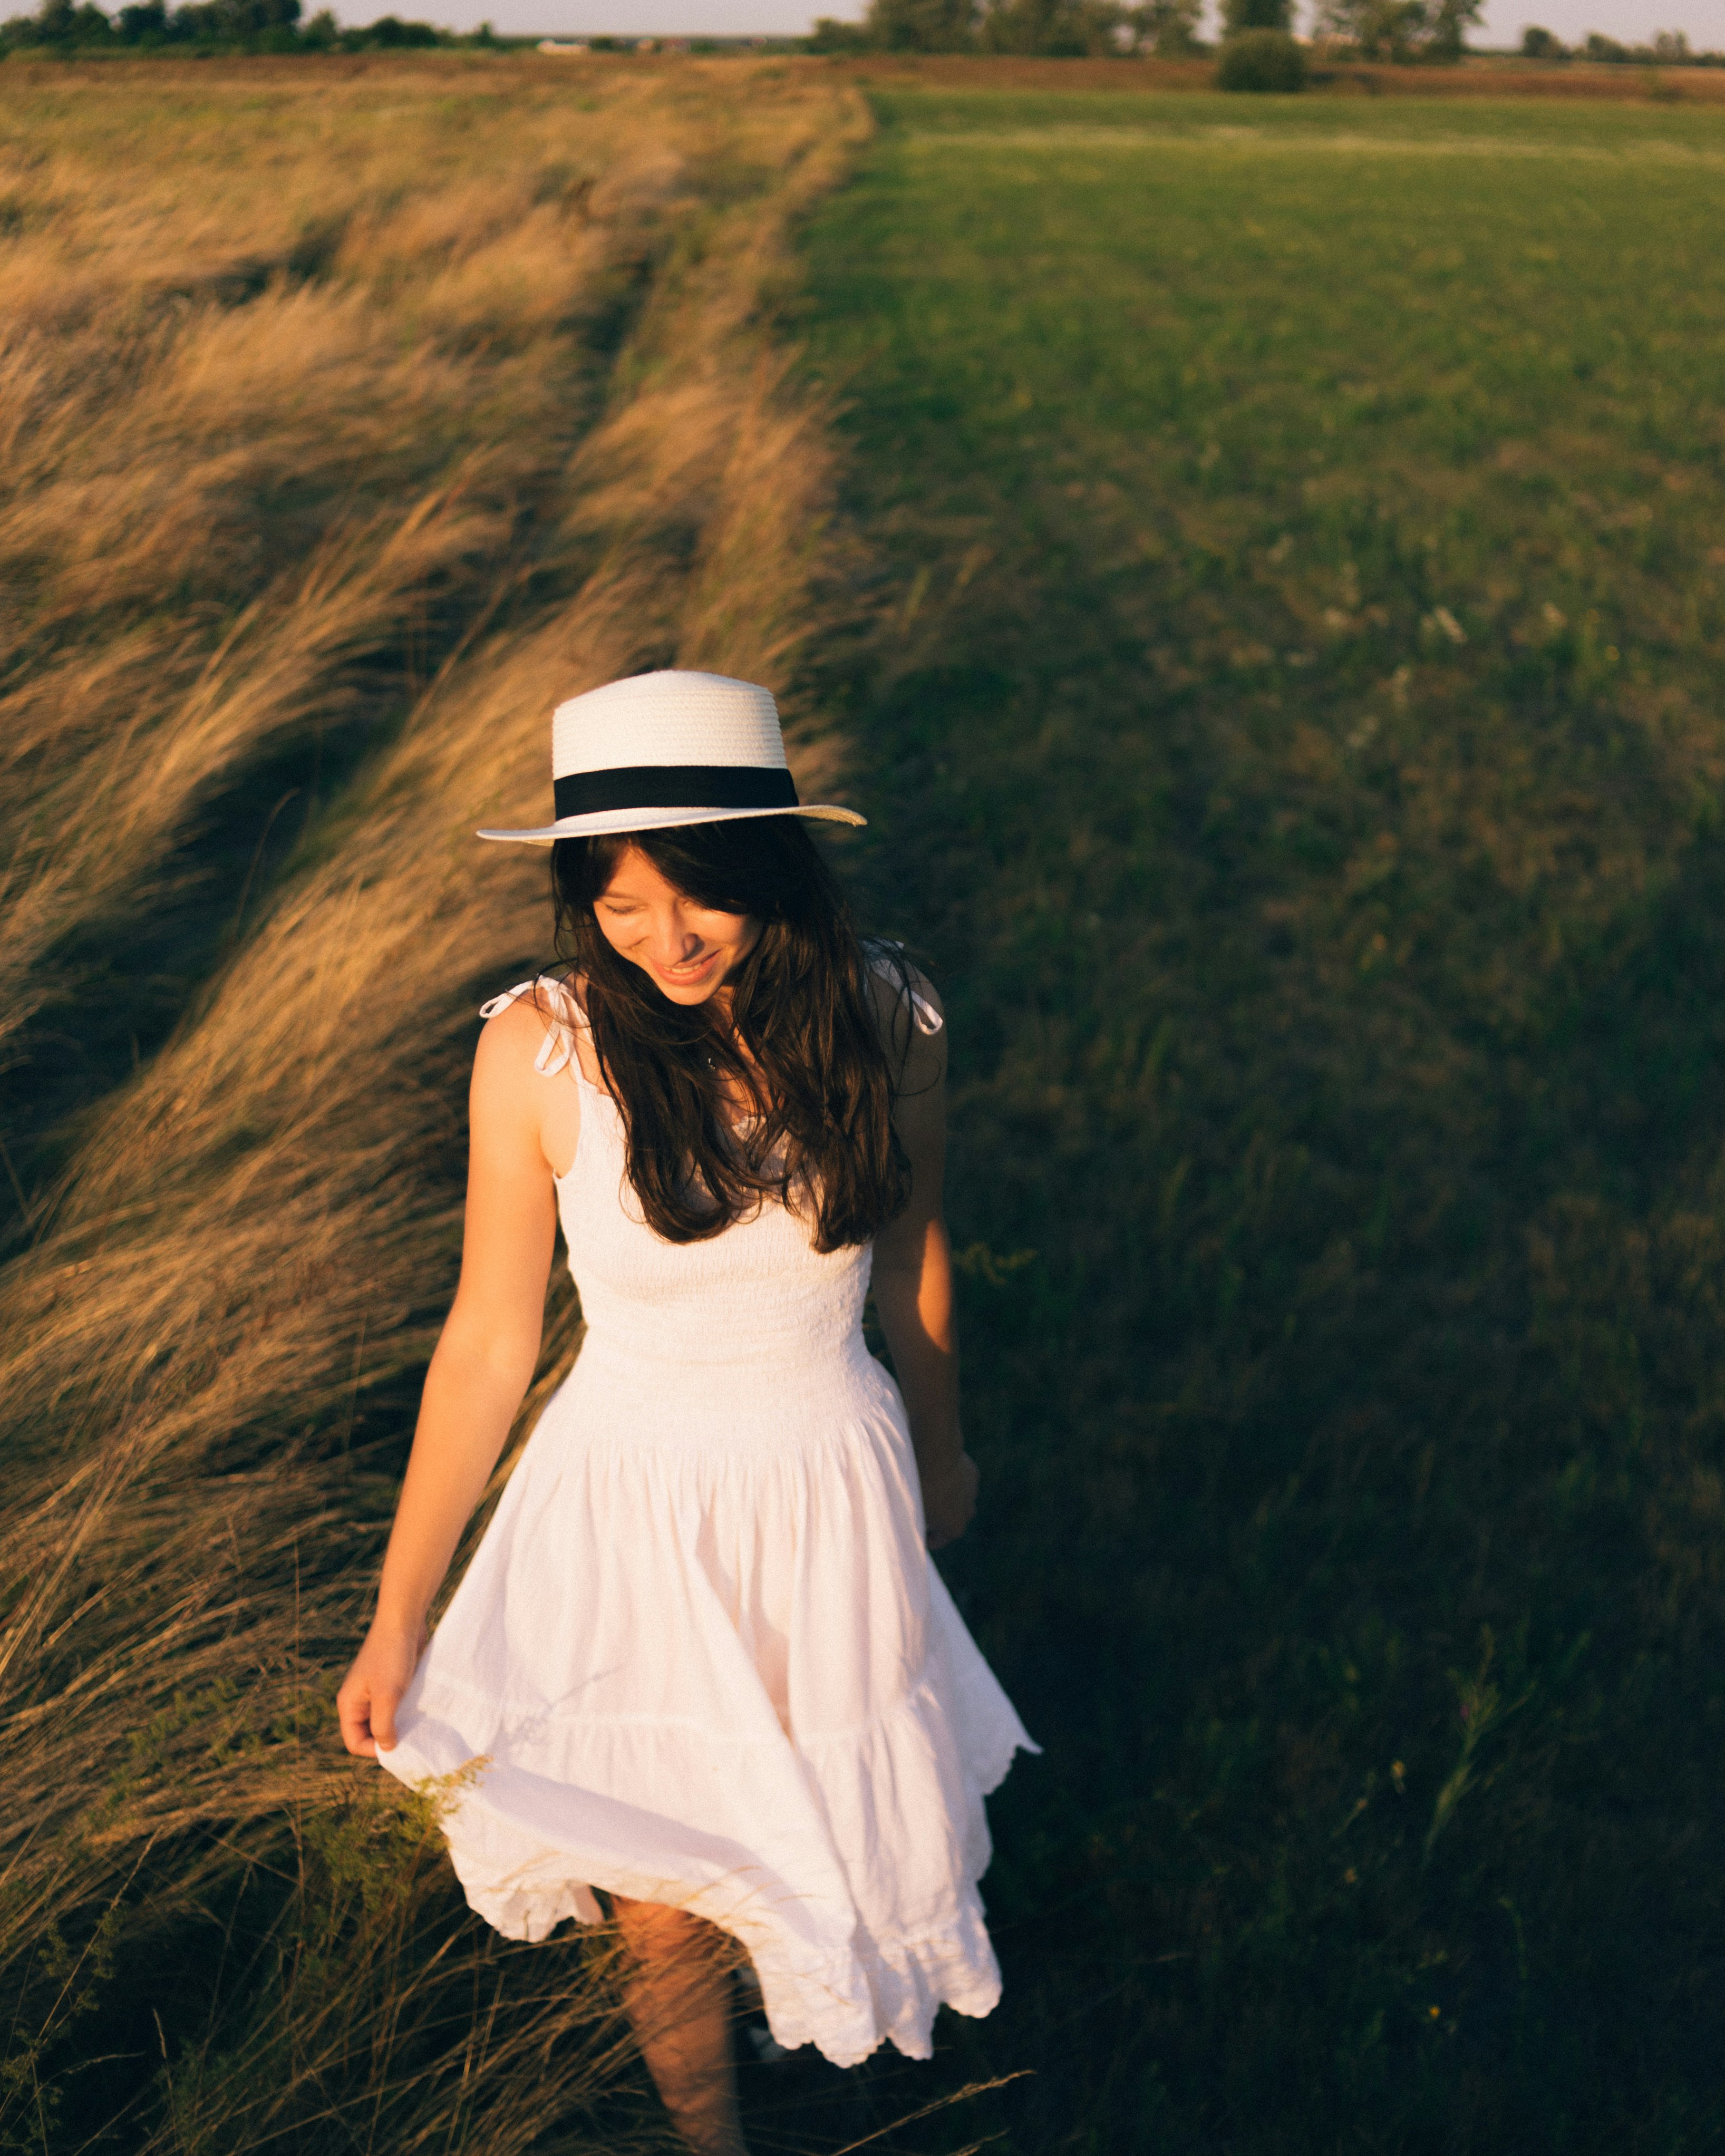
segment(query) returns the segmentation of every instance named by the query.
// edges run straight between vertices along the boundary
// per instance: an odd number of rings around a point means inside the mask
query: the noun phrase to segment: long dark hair
[[[908,1004],[908,979],[895,947],[860,943],[840,889],[798,818],[746,819],[555,843],[551,860],[558,957],[583,983],[598,1061],[626,1127],[627,1173],[652,1229],[675,1244],[710,1239],[772,1195],[813,1216],[814,1246],[823,1253],[866,1242],[905,1207],[911,1173],[891,1116],[899,1076],[875,1011],[869,968],[887,962]],[[671,1001],[641,968],[616,953],[598,925],[593,906],[628,848],[637,848],[675,888],[698,904],[757,919],[761,932],[732,978],[729,1023],[714,999],[691,1008]],[[737,1122],[737,1096],[750,1103],[753,1119]]]

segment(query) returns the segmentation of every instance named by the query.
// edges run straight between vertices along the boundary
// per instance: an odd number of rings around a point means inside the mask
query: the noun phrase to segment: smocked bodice
[[[679,1386],[696,1409],[703,1387],[728,1391],[723,1373],[747,1374],[753,1386],[775,1371],[802,1394],[865,1358],[861,1327],[873,1254],[867,1245],[824,1254],[813,1248],[810,1221],[773,1196],[710,1240],[675,1245],[650,1228],[627,1175],[623,1120],[614,1099],[583,1072],[575,1040],[588,1022],[572,992],[548,976],[485,1005],[485,1016],[536,987],[548,1023],[536,1066],[547,1077],[567,1071],[582,1089],[580,1134],[576,1158],[557,1184],[560,1219],[587,1327],[583,1358],[638,1358],[654,1365],[655,1389],[662,1389],[667,1365],[685,1374]],[[918,997],[913,1015],[922,1030],[938,1029],[939,1017]]]
[[[622,1118],[612,1097],[582,1076],[582,1133],[575,1162],[557,1185],[560,1216],[588,1334],[586,1346],[675,1361],[691,1373],[740,1364],[757,1372],[777,1362],[804,1368],[813,1359],[846,1355],[859,1340],[872,1258],[869,1245],[820,1255],[811,1245],[809,1224],[772,1196],[709,1241],[669,1243],[649,1226],[626,1176]]]

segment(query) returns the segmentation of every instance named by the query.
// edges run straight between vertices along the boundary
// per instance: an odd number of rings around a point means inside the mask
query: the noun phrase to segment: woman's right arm
[[[470,1154],[461,1273],[455,1298],[429,1369],[413,1444],[382,1570],[376,1616],[337,1697],[342,1737],[349,1752],[370,1758],[395,1744],[394,1713],[424,1645],[426,1614],[503,1448],[536,1365],[556,1229],[555,1187],[542,1142],[533,1055],[544,1026],[530,1004],[501,1012],[484,1030],[476,1055],[470,1098]]]

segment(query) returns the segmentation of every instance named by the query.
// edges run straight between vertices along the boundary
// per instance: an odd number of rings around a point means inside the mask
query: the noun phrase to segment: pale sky
[[[363,23],[386,12],[469,31],[487,17],[499,32],[571,37],[593,33],[688,35],[800,34],[819,13],[855,19],[864,12],[863,0],[341,0],[336,11],[342,22]],[[1513,45],[1525,23],[1536,21],[1570,43],[1596,29],[1626,43],[1648,42],[1659,29],[1683,30],[1697,49],[1725,49],[1725,0],[1488,0],[1485,20],[1471,41],[1479,44]],[[315,0],[307,0],[306,13],[315,12]]]

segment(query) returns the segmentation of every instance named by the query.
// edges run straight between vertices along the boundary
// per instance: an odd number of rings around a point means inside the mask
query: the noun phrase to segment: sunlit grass
[[[825,437],[757,325],[789,271],[788,223],[839,177],[867,121],[841,91],[730,69],[722,97],[693,69],[671,82],[394,64],[352,76],[157,69],[6,92],[1,121],[13,214],[0,252],[14,380],[28,390],[0,495],[8,574],[6,991],[13,1220],[0,1303],[8,1460],[0,1661],[8,1763],[0,1928],[11,2035],[0,2100],[10,2146],[187,2150],[648,2148],[665,2133],[622,2039],[603,1946],[511,1949],[466,1916],[426,1815],[341,1755],[330,1695],[361,1628],[420,1366],[452,1281],[460,1183],[462,1075],[477,1002],[546,949],[542,862],[480,847],[475,825],[536,815],[544,800],[547,713],[559,695],[655,664],[703,665],[786,683],[830,602]],[[573,1312],[557,1301],[535,1404],[569,1357]]]

